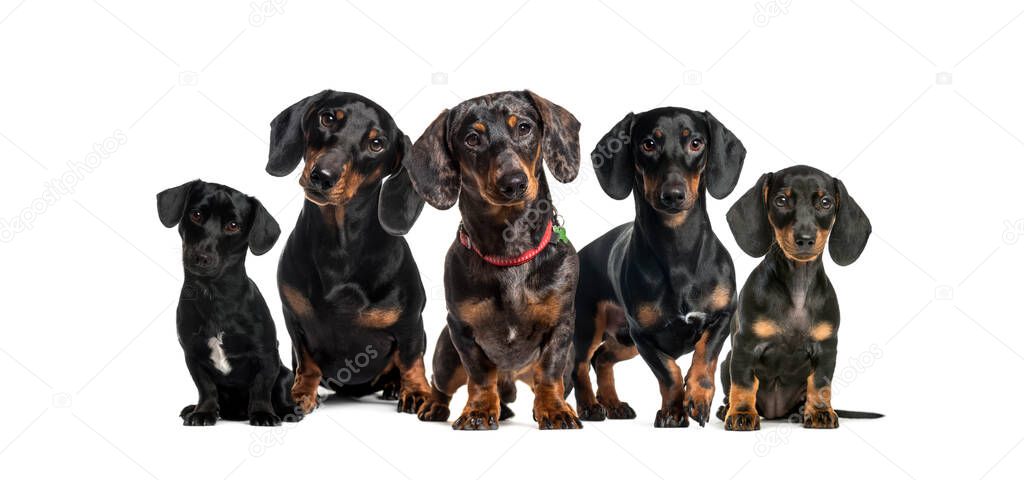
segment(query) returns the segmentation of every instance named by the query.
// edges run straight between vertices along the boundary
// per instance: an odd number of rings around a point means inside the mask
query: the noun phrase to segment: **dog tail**
[[[884,417],[884,414],[872,412],[866,412],[846,410],[835,409],[837,416],[841,418],[858,419],[875,419]]]

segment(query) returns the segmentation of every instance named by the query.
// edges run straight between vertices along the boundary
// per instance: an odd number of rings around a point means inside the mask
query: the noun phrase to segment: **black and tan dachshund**
[[[722,365],[722,380],[726,395],[725,405],[717,411],[727,430],[759,430],[761,416],[772,419],[798,415],[806,428],[837,428],[839,418],[878,418],[879,414],[834,410],[831,405],[831,381],[835,370],[840,313],[836,294],[825,272],[821,258],[827,242],[831,257],[838,265],[847,266],[860,256],[872,231],[869,220],[840,180],[812,167],[796,166],[765,175],[731,207],[726,218],[740,247],[752,257],[766,257],[751,273],[740,294],[738,312],[731,327],[732,348]]]
[[[497,429],[499,421],[513,415],[506,405],[515,399],[517,379],[530,385],[535,395],[533,417],[542,429],[572,429],[582,427],[575,412],[565,401],[567,364],[573,325],[573,298],[577,282],[578,264],[575,250],[558,232],[543,163],[560,183],[574,180],[579,166],[578,121],[568,111],[529,91],[494,93],[466,101],[440,114],[427,128],[404,163],[420,196],[437,209],[448,209],[458,201],[463,221],[446,257],[444,277],[448,312],[447,325],[438,340],[433,362],[433,407],[419,412],[422,420],[447,421],[451,397],[460,386],[468,383],[469,401],[452,427],[459,431]]]
[[[426,341],[421,315],[426,299],[419,272],[407,244],[396,225],[411,225],[424,205],[413,190],[401,162],[412,146],[383,107],[360,95],[327,90],[303,99],[280,113],[272,122],[268,173],[277,176],[288,175],[304,157],[306,164],[298,181],[306,197],[296,225],[287,242],[279,264],[278,281],[288,331],[292,341],[295,381],[290,393],[306,414],[318,406],[318,385],[345,396],[362,396],[383,390],[383,398],[398,399],[398,411],[412,413],[430,402],[430,389],[425,377],[423,357]]]
[[[583,420],[626,419],[636,417],[634,410],[617,396],[612,372],[615,363],[641,355],[659,382],[663,402],[653,424],[657,427],[688,427],[688,416],[705,426],[713,402],[715,366],[735,308],[735,277],[732,259],[712,230],[706,209],[706,192],[721,200],[735,188],[746,155],[742,143],[710,113],[668,107],[626,116],[607,133],[591,154],[598,180],[609,197],[623,199],[633,192],[636,220],[613,229],[583,248],[580,253],[580,287],[576,295],[575,364],[573,371],[578,412]],[[692,363],[684,377],[676,358],[693,351]],[[598,391],[595,397],[589,374],[592,362],[597,374]]]
[[[226,186],[196,180],[161,192],[156,198],[160,221],[168,228],[177,226],[181,237],[185,278],[177,310],[177,334],[185,355],[186,364],[198,391],[198,402],[183,409],[180,413],[185,425],[194,426],[214,425],[219,417],[228,420],[248,420],[252,425],[263,426],[279,425],[281,421],[299,421],[303,416],[296,408],[288,392],[294,377],[280,359],[275,328],[270,312],[258,288],[246,274],[245,263],[247,248],[255,255],[262,255],[271,249],[280,234],[279,226],[259,201]]]

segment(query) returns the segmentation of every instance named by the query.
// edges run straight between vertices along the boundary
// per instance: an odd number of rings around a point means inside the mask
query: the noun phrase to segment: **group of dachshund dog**
[[[562,184],[576,178],[580,164],[579,121],[567,110],[529,91],[495,93],[468,100],[440,113],[414,144],[384,109],[361,95],[325,90],[284,109],[272,122],[267,172],[281,178],[303,164],[299,183],[306,199],[278,263],[278,287],[292,350],[292,370],[282,364],[272,314],[244,266],[247,250],[258,256],[269,251],[280,235],[279,226],[259,200],[222,185],[195,180],[157,194],[160,221],[181,233],[185,280],[177,311],[177,332],[199,400],[180,411],[185,425],[213,425],[218,419],[243,420],[263,427],[301,419],[319,406],[321,386],[344,398],[378,394],[424,421],[448,421],[453,393],[466,384],[469,400],[452,425],[455,430],[491,430],[513,415],[517,380],[529,385],[534,393],[533,418],[541,429],[579,429],[584,421],[636,418],[636,413],[616,392],[613,368],[619,362],[641,355],[659,382],[662,402],[653,422],[656,427],[686,427],[691,419],[703,426],[710,420],[719,355],[727,337],[733,346],[720,368],[726,403],[716,412],[727,430],[758,430],[761,419],[788,418],[810,428],[837,428],[839,417],[874,418],[880,415],[832,409],[830,384],[836,365],[839,306],[821,259],[826,244],[835,263],[847,266],[861,255],[871,230],[869,220],[839,179],[806,165],[765,174],[730,208],[726,219],[739,246],[752,257],[765,257],[738,292],[731,256],[713,232],[706,208],[706,192],[720,200],[734,191],[747,153],[739,139],[710,113],[670,107],[624,116],[599,142],[591,157],[602,190],[616,200],[634,194],[635,219],[604,234],[576,253],[554,208],[544,168]],[[426,297],[416,262],[405,239],[426,202],[443,211],[458,203],[462,221],[445,258],[444,280],[448,322],[437,340],[429,383],[423,359],[427,343],[422,316]],[[692,352],[690,366],[684,374],[675,359]],[[576,409],[565,401],[575,388]],[[589,372],[596,370],[596,393]]]

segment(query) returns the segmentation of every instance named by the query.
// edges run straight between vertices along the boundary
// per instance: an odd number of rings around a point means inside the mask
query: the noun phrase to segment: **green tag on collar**
[[[554,233],[557,235],[557,241],[563,243],[569,244],[570,243],[566,233],[566,229],[561,226],[553,226],[552,228]]]

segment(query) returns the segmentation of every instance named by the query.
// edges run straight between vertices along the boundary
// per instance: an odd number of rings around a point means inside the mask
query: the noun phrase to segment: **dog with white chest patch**
[[[245,261],[247,249],[260,256],[270,250],[280,235],[280,227],[258,200],[226,186],[195,180],[164,191],[156,196],[160,221],[168,228],[177,226],[181,236],[185,278],[177,310],[177,334],[185,355],[186,364],[198,391],[198,402],[183,409],[180,414],[186,426],[206,426],[215,424],[218,419],[245,420],[256,426],[277,426],[282,421],[298,421],[303,417],[288,394],[294,375],[280,360],[275,327],[267,305],[255,284],[246,274]]]

